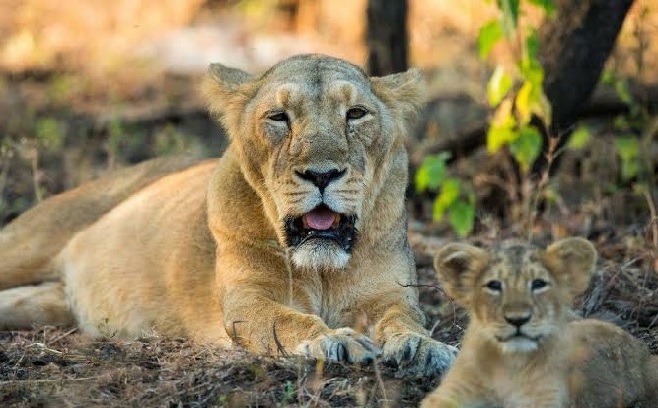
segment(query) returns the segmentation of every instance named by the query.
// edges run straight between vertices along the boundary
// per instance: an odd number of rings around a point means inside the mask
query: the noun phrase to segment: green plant
[[[635,185],[642,184],[641,189],[644,190],[654,184],[653,166],[650,154],[656,136],[655,125],[656,119],[653,119],[644,106],[634,97],[629,88],[628,81],[619,77],[611,70],[606,70],[602,76],[601,82],[614,90],[620,100],[628,106],[628,112],[616,117],[613,123],[615,130],[619,135],[615,139],[615,144],[620,164],[620,178],[623,183],[635,181]],[[644,131],[640,135],[642,128]]]
[[[487,84],[487,100],[494,113],[486,136],[488,153],[493,154],[504,148],[515,162],[520,174],[507,170],[507,183],[511,186],[504,189],[508,194],[513,207],[509,210],[513,220],[522,221],[523,227],[530,235],[540,201],[549,198],[549,168],[557,154],[557,139],[549,137],[546,147],[546,155],[547,165],[538,179],[531,175],[533,165],[544,148],[544,135],[548,135],[552,117],[551,105],[543,89],[545,73],[539,59],[539,38],[537,29],[526,19],[520,19],[524,10],[532,8],[543,17],[555,15],[555,6],[552,0],[525,0],[522,5],[521,0],[496,0],[495,3],[500,12],[499,18],[487,22],[481,29],[478,36],[478,49],[481,59],[487,59],[493,48],[499,44],[505,44],[511,52],[513,64],[497,64]]]
[[[547,176],[532,184],[529,176],[533,164],[541,152],[543,144],[542,131],[547,129],[551,121],[551,106],[543,90],[544,71],[538,59],[539,40],[536,28],[520,24],[521,0],[495,0],[501,16],[482,25],[477,40],[479,56],[486,60],[493,48],[504,41],[511,49],[516,63],[512,68],[500,64],[496,66],[487,84],[487,99],[494,112],[487,134],[487,150],[492,154],[506,147],[520,170],[525,184],[519,188],[506,189],[514,202],[521,196],[520,210],[521,216],[530,222],[535,213],[538,192],[532,185],[547,188]],[[447,175],[447,152],[435,156],[427,157],[416,174],[416,188],[420,193],[427,190],[439,192],[433,204],[433,220],[440,220],[447,214],[450,224],[461,237],[472,231],[475,218],[475,195],[470,183]],[[550,16],[556,11],[552,0],[525,0],[526,4],[537,6],[544,13]],[[534,117],[538,120],[543,129],[538,128]]]
[[[433,219],[437,221],[442,220],[446,214],[451,226],[459,236],[464,237],[472,231],[475,219],[475,195],[470,185],[459,178],[449,176],[447,162],[450,157],[449,153],[445,152],[426,157],[415,175],[415,185],[418,192],[422,193],[426,191],[438,192],[433,204]]]
[[[524,175],[528,175],[534,162],[542,151],[542,132],[531,120],[536,117],[545,128],[551,123],[551,106],[543,90],[544,71],[538,59],[539,40],[536,28],[520,25],[521,0],[497,0],[496,4],[501,12],[500,18],[489,21],[482,27],[478,36],[478,49],[480,57],[486,59],[494,47],[505,38],[513,53],[515,63],[514,67],[507,67],[501,64],[496,66],[487,85],[487,97],[489,105],[495,109],[492,121],[487,133],[487,148],[489,152],[494,153],[504,146],[508,147],[510,152]],[[537,6],[547,14],[552,15],[555,9],[552,0],[529,0],[525,2]]]

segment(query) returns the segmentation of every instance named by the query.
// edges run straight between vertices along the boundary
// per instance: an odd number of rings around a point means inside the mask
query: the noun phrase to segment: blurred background
[[[6,223],[38,201],[119,167],[164,154],[188,153],[202,157],[219,155],[226,143],[219,126],[208,118],[197,90],[199,79],[210,62],[219,62],[257,72],[292,54],[315,52],[330,54],[366,67],[372,74],[384,74],[415,66],[421,67],[429,83],[430,102],[409,143],[412,177],[427,156],[448,149],[451,153],[452,172],[475,180],[478,173],[492,171],[483,162],[500,160],[482,149],[492,110],[487,101],[487,85],[496,66],[515,62],[515,45],[495,47],[486,59],[478,56],[478,36],[485,22],[499,17],[501,1],[473,0],[422,0],[394,1],[372,0],[119,0],[113,1],[89,0],[66,3],[55,0],[1,0],[0,5],[0,199],[0,224]],[[630,109],[645,109],[644,123],[627,126],[622,132],[641,134],[651,122],[658,74],[658,6],[651,0],[629,1],[622,15],[623,27],[612,36],[615,46],[608,56],[601,78],[615,79],[599,82],[592,99],[599,102],[584,120],[596,120],[585,130],[602,144],[592,143],[564,158],[560,174],[596,185],[605,176],[616,190],[622,189],[619,154],[601,134],[621,132],[611,124],[621,115],[630,118]],[[432,221],[432,194],[418,194],[411,188],[414,213],[421,221]],[[521,17],[526,25],[539,28],[543,40],[552,36],[543,32],[545,16],[535,7],[521,7]],[[576,3],[588,7],[597,2],[556,1],[558,12],[550,23],[555,28],[579,23],[561,19],[560,9]],[[485,187],[475,185],[478,206],[496,214]],[[575,200],[575,211],[618,192],[608,191]],[[390,43],[378,41],[377,36],[389,37]],[[570,132],[577,121],[569,119]]]

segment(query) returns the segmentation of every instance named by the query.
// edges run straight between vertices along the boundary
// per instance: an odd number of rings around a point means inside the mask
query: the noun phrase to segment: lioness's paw
[[[445,373],[455,360],[458,351],[455,347],[436,341],[428,336],[412,332],[407,333],[402,333],[389,337],[383,346],[383,353],[382,357],[385,362],[391,362],[396,364],[398,368],[397,376],[411,376],[416,377],[438,375]]]
[[[369,363],[379,356],[380,351],[370,338],[349,328],[339,328],[330,333],[321,335],[313,339],[302,342],[294,352],[311,358],[333,362],[364,363]]]

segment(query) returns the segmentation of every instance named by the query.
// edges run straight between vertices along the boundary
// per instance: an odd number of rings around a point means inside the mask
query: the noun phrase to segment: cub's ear
[[[465,306],[469,305],[474,286],[476,274],[484,269],[489,261],[489,252],[471,245],[459,243],[453,243],[445,246],[439,250],[434,259],[434,265],[439,281],[441,281],[447,294],[458,302]]]
[[[541,255],[544,264],[555,276],[562,286],[570,292],[571,296],[575,296],[585,291],[589,284],[592,273],[595,267],[597,256],[596,250],[592,244],[584,238],[575,237],[560,240],[550,245]]]
[[[425,102],[427,93],[427,87],[420,70],[416,68],[411,68],[405,72],[393,74],[382,77],[370,77],[374,93],[391,109],[394,116],[402,118],[406,121],[410,121],[414,119]]]
[[[253,93],[255,88],[252,75],[242,70],[225,66],[217,63],[214,63],[209,66],[208,72],[201,85],[201,91],[211,115],[221,120],[229,131],[229,135],[236,134],[233,128],[237,123],[241,112]]]

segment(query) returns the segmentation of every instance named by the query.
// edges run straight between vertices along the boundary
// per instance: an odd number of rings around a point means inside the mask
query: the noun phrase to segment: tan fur
[[[407,128],[423,101],[423,84],[417,70],[379,78],[368,78],[359,67],[327,56],[305,55],[284,60],[259,77],[214,63],[202,88],[211,113],[219,118],[227,130],[231,142],[221,160],[196,164],[155,161],[45,201],[0,231],[0,322],[0,326],[25,327],[66,322],[67,313],[87,333],[131,338],[151,332],[228,345],[235,342],[253,351],[295,353],[332,361],[367,362],[380,355],[412,374],[425,375],[444,371],[453,360],[455,349],[431,339],[424,327],[417,294],[414,260],[407,241],[404,193],[407,182],[407,156],[404,145]],[[299,219],[322,204],[338,214],[353,214],[358,232],[350,250],[326,239],[316,239],[289,245],[285,221]],[[341,175],[321,189],[302,175],[333,170]],[[48,295],[31,298],[29,294],[45,281],[55,282]],[[53,319],[34,317],[34,310],[52,310]]]
[[[435,269],[448,294],[468,309],[471,319],[457,360],[438,388],[422,402],[422,408],[508,408],[541,407],[599,408],[658,407],[656,391],[658,387],[658,360],[650,354],[641,342],[614,325],[601,321],[576,318],[570,308],[573,297],[586,289],[595,265],[596,251],[589,242],[581,238],[569,238],[557,242],[542,250],[528,245],[514,244],[489,252],[466,244],[450,244],[440,250],[435,260]]]

